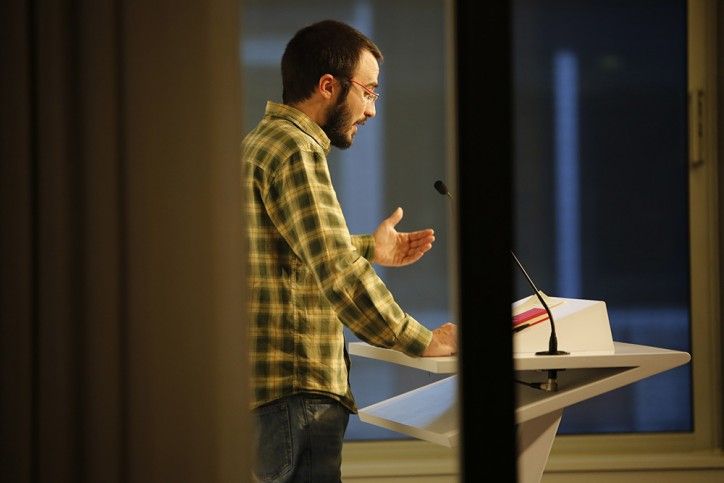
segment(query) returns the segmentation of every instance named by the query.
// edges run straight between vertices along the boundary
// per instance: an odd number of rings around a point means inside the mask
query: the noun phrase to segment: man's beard
[[[352,136],[346,132],[353,126],[352,115],[345,101],[337,103],[331,107],[325,125],[321,127],[330,140],[331,144],[336,147],[341,149],[345,149],[351,146],[352,142]]]

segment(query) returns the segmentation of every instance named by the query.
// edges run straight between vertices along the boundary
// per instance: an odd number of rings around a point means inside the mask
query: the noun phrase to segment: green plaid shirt
[[[373,345],[395,349],[411,355],[420,355],[431,341],[431,332],[403,311],[370,265],[374,252],[374,241],[371,235],[350,235],[330,179],[326,158],[331,143],[321,128],[303,113],[289,106],[268,102],[265,115],[256,128],[244,138],[241,156],[249,242],[250,339],[252,408],[285,396],[300,392],[318,392],[334,396],[353,412],[357,410],[348,382],[349,359],[345,351],[343,325],[347,326],[361,339]]]

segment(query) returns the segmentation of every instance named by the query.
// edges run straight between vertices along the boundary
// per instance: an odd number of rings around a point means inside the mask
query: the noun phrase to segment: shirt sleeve
[[[374,239],[372,235],[352,235],[351,240],[354,247],[359,251],[361,255],[371,263],[373,262],[374,258],[374,247],[375,249]]]
[[[402,310],[364,255],[370,255],[370,245],[357,238],[363,250],[356,250],[331,183],[325,156],[313,151],[295,151],[274,173],[263,196],[267,211],[274,224],[294,252],[314,276],[318,286],[342,323],[348,327],[362,340],[376,346],[395,349],[410,355],[421,355],[432,340],[432,332]]]

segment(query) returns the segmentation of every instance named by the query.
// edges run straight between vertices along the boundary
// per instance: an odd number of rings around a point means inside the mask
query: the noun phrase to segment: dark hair
[[[297,32],[287,45],[283,55],[281,65],[283,90],[282,97],[284,104],[300,102],[311,96],[321,76],[325,74],[330,74],[343,80],[344,90],[349,89],[349,83],[345,81],[351,78],[357,65],[362,51],[366,49],[381,63],[383,54],[372,41],[356,29],[342,22],[331,20],[324,20],[303,28]]]

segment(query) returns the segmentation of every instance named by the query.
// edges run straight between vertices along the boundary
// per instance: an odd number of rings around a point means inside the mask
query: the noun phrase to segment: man
[[[370,265],[403,266],[419,260],[435,240],[431,229],[402,234],[394,228],[404,215],[400,207],[370,235],[351,236],[331,183],[326,158],[330,144],[342,149],[350,147],[359,126],[374,116],[381,52],[373,42],[352,27],[336,21],[323,21],[301,29],[288,43],[282,59],[283,104],[268,102],[263,120],[241,143],[249,242],[250,344],[252,375],[252,406],[256,431],[255,477],[262,481],[302,481],[318,483],[340,480],[341,450],[349,414],[357,410],[348,382],[349,362],[344,345],[343,324],[370,344],[395,349],[414,356],[452,355],[457,349],[456,325],[447,323],[431,331],[402,311]]]

